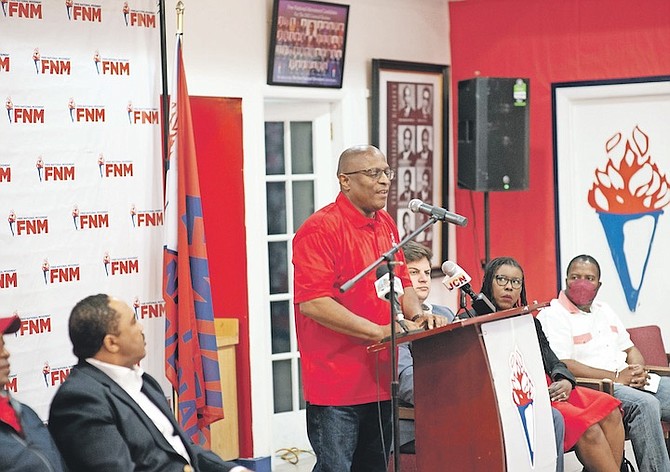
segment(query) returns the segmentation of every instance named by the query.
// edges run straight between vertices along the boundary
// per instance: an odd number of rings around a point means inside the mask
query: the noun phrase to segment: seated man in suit
[[[129,305],[119,300],[100,293],[81,300],[72,310],[69,321],[69,333],[74,353],[79,361],[55,395],[50,409],[49,428],[69,468],[74,471],[128,471],[183,472],[246,471],[246,468],[222,460],[217,455],[194,444],[180,428],[168,406],[158,382],[139,368],[138,364],[146,354],[143,330]]]
[[[7,472],[19,472],[23,471],[38,472],[63,472],[65,468],[60,454],[45,425],[32,409],[10,397],[9,393],[5,388],[9,382],[10,365],[8,360],[10,356],[5,346],[3,335],[17,332],[22,323],[17,315],[0,318],[0,470]]]

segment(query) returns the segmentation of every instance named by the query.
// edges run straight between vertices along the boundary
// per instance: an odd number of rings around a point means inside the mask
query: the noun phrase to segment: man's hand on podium
[[[406,319],[402,321],[404,325],[407,329],[407,332],[402,328],[400,323],[396,321],[395,331],[397,336],[401,336],[409,333],[413,333],[422,330],[423,328],[417,324],[409,320]],[[380,326],[382,335],[381,342],[390,339],[391,333],[391,324]]]
[[[432,329],[444,326],[449,323],[448,319],[444,316],[435,315],[431,314],[420,314],[422,315],[417,315],[412,318],[412,322],[416,324],[418,328],[427,329]]]

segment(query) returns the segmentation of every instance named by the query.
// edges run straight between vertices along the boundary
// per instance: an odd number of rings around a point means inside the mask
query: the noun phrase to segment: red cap
[[[6,317],[0,317],[0,335],[3,334],[13,333],[17,331],[20,327],[20,319],[18,315],[13,315]]]

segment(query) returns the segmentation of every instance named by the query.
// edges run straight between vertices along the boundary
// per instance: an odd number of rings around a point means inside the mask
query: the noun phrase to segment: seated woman
[[[619,405],[620,401],[610,395],[587,388],[575,387],[574,377],[563,363],[556,356],[552,350],[539,322],[534,319],[547,379],[552,406],[562,413],[565,423],[564,451],[574,448],[578,458],[589,472],[618,472],[623,458],[624,441],[625,437]],[[489,262],[485,271],[481,292],[489,298],[499,311],[527,304],[523,271],[520,265],[515,259],[508,257],[500,257]]]

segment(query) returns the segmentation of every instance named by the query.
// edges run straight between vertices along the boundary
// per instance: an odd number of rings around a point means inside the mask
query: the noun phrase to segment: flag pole
[[[177,18],[177,28],[176,33],[178,34],[182,34],[183,32],[183,18],[184,6],[183,1],[179,0],[176,5]]]
[[[162,107],[162,153],[163,163],[162,161],[163,178],[167,169],[167,165],[169,153],[168,145],[169,141],[169,100],[167,62],[166,28],[165,9],[165,0],[159,0],[160,43],[161,61],[162,87],[162,95],[161,99]]]
[[[176,9],[176,36],[183,36],[183,20],[184,6],[183,2],[180,0],[176,4],[175,11]],[[172,391],[172,399],[174,407],[174,414],[177,422],[181,422],[179,407],[179,396],[176,389],[173,386]],[[169,121],[170,112],[169,107],[169,100],[166,109],[168,118],[166,121],[166,131],[165,136],[167,141],[169,142],[169,138],[168,134],[170,130]],[[165,162],[164,160],[165,168],[166,173],[169,166],[169,157],[170,151],[166,145]],[[176,82],[173,86],[173,90],[177,90],[178,85]],[[179,64],[175,64],[174,67],[177,68]]]

